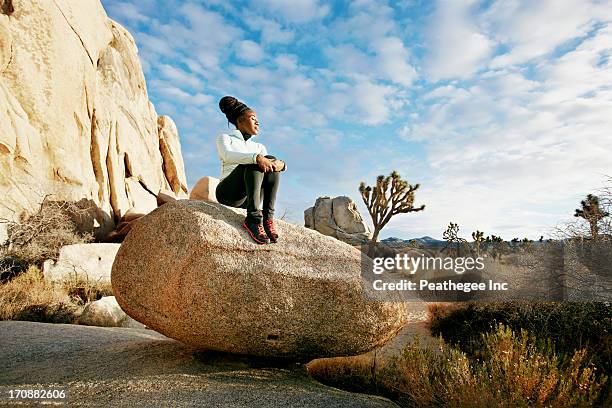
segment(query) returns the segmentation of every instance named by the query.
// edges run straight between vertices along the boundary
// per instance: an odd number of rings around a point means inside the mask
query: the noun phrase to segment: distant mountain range
[[[411,241],[415,240],[418,244],[429,247],[443,247],[446,241],[438,240],[428,236],[423,236],[425,237],[410,239],[403,239],[395,237],[392,237],[381,240],[381,242],[390,247],[396,248],[400,248],[409,245]]]

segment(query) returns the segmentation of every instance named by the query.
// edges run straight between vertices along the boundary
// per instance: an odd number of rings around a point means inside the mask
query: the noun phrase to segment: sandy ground
[[[121,328],[108,328],[24,322],[0,322],[0,406],[75,406],[108,407],[272,407],[398,407],[393,402],[381,397],[347,392],[323,385],[308,376],[302,364],[274,362],[214,353],[197,353],[178,342],[150,330]],[[47,389],[61,387],[68,390],[67,402],[60,404],[49,401],[44,404],[23,403],[9,399],[8,389]]]

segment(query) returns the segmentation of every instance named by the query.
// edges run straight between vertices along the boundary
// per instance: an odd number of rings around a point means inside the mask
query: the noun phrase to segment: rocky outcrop
[[[212,177],[208,176],[204,176],[196,182],[190,193],[189,198],[195,200],[201,200],[211,202],[218,202],[216,198],[216,188],[219,183],[219,179]]]
[[[304,213],[305,227],[313,229],[325,235],[331,236],[352,245],[359,245],[367,243],[371,237],[371,233],[367,225],[359,212],[355,203],[351,198],[344,196],[335,197],[333,198],[325,196],[317,199],[314,206],[307,209]]]
[[[91,281],[98,282],[110,282],[112,265],[116,254],[120,245],[115,243],[89,243],[87,244],[76,244],[63,246],[60,250],[59,256],[57,261],[49,260],[45,261],[43,268],[43,275],[52,282],[60,282],[67,279],[75,279],[78,277]]]
[[[193,200],[180,200],[162,206],[139,220],[125,240],[116,256],[112,271],[113,291],[121,308],[129,315],[153,329],[197,348],[250,355],[296,359],[300,360],[326,356],[354,355],[368,351],[389,341],[406,323],[407,305],[396,300],[390,292],[383,301],[374,300],[361,278],[361,267],[372,270],[371,260],[349,245],[311,230],[280,221],[276,223],[281,238],[277,244],[259,245],[253,242],[241,225],[244,216],[223,205]]]
[[[87,200],[92,206],[91,217],[96,219],[91,224],[98,238],[109,232],[128,209],[135,208],[148,212],[156,207],[155,197],[160,190],[172,191],[176,196],[186,197],[187,191],[183,161],[176,127],[170,118],[158,115],[148,98],[145,80],[132,36],[121,26],[108,18],[99,0],[67,0],[41,1],[12,0],[0,2],[5,5],[0,11],[0,205],[0,218],[16,217],[23,211],[33,212],[46,194],[58,200],[73,201]]]
[[[77,322],[82,325],[106,327],[120,327],[145,328],[142,324],[137,322],[128,316],[119,306],[114,296],[106,296],[88,304],[84,309]]]
[[[69,389],[67,406],[84,407],[93,406],[155,408],[161,407],[234,408],[256,407],[329,408],[342,407],[375,408],[400,407],[386,398],[360,393],[352,393],[323,385],[308,376],[304,367],[290,363],[282,364],[246,358],[232,359],[213,353],[195,353],[180,343],[149,330],[122,328],[108,328],[12,321],[1,321],[2,357],[0,361],[0,384],[6,389],[32,389],[34,384],[45,384],[50,389]],[[39,406],[44,404],[24,403],[23,406]]]

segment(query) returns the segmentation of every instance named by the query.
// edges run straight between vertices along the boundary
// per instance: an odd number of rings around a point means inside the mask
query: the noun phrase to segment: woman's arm
[[[256,158],[258,154],[257,152],[252,153],[240,152],[234,150],[231,145],[231,136],[224,134],[220,134],[217,138],[216,142],[218,153],[220,157],[223,161],[227,163],[244,164],[257,164]]]

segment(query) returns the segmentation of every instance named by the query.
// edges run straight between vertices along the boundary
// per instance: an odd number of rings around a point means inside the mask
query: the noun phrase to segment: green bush
[[[478,357],[483,348],[482,335],[493,331],[499,324],[503,324],[515,331],[526,330],[532,333],[541,341],[551,340],[557,353],[572,355],[578,349],[586,349],[587,356],[597,367],[608,375],[611,375],[612,345],[612,309],[609,304],[596,302],[586,303],[556,302],[504,302],[502,303],[470,303],[460,307],[454,305],[449,309],[440,306],[430,308],[432,334],[436,336],[440,335],[448,342],[458,347],[472,357]]]
[[[407,407],[586,407],[601,405],[602,393],[609,379],[600,373],[587,361],[585,349],[567,355],[557,354],[551,341],[543,341],[538,337],[523,330],[517,333],[503,325],[498,325],[493,332],[481,335],[481,356],[477,360],[441,340],[437,348],[408,345],[402,351],[401,355],[381,360],[374,364],[371,354],[353,357],[316,360],[308,364],[308,372],[318,380],[330,385],[363,392],[377,392]]]

